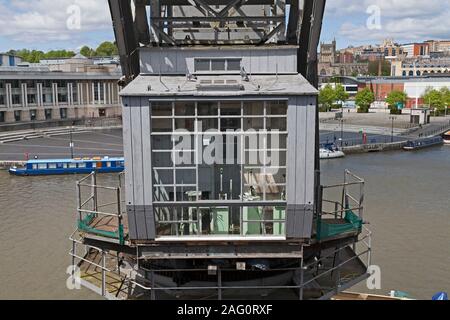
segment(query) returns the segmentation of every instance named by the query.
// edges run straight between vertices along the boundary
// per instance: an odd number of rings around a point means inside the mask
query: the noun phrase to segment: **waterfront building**
[[[117,83],[121,75],[116,72],[53,72],[47,67],[0,67],[0,124],[24,124],[36,122],[56,122],[60,120],[72,119],[74,120],[103,117],[117,117],[121,115],[119,92],[120,88]]]
[[[406,77],[423,76],[435,74],[450,74],[450,57],[444,57],[442,58],[431,58],[409,59],[401,59],[395,60],[391,62],[391,76],[400,77]]]
[[[0,53],[0,67],[5,66],[3,67],[8,67],[15,66],[21,63],[22,61],[23,60],[19,57],[14,55]]]
[[[355,61],[355,55],[351,50],[347,51],[343,51],[339,52],[336,48],[336,39],[331,44],[327,43],[320,43],[320,50],[318,66],[319,73],[321,77],[330,76],[351,76],[364,75],[368,73],[369,68],[369,64],[366,62],[361,62]]]
[[[442,75],[414,77],[339,77],[337,79],[352,96],[365,88],[369,88],[375,95],[375,103],[381,105],[384,103],[388,95],[393,91],[398,91],[405,92],[408,96],[405,108],[408,113],[410,109],[414,109],[429,105],[426,100],[425,102],[422,97],[428,89],[434,89],[439,90],[445,87],[450,89],[450,76]],[[326,84],[326,77],[323,81],[322,86]]]
[[[410,43],[408,44],[403,44],[401,47],[403,51],[404,55],[405,53],[408,58],[423,56],[428,56],[430,53],[430,48],[428,43]]]

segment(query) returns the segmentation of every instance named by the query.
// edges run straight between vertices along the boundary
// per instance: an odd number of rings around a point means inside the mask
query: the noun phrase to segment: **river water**
[[[344,170],[349,168],[366,180],[365,215],[374,234],[373,243],[373,263],[381,267],[381,291],[371,292],[386,294],[391,290],[402,290],[415,298],[428,299],[437,291],[450,291],[450,198],[448,193],[450,180],[450,147],[443,146],[413,153],[400,152],[354,155],[346,158],[322,162],[323,184],[342,182]],[[80,176],[29,177],[25,178],[11,176],[5,171],[0,171],[0,299],[99,299],[99,297],[86,289],[69,291],[65,284],[68,276],[65,272],[70,263],[69,252],[71,245],[68,238],[75,228],[75,182]],[[113,180],[113,176],[103,175],[101,179],[106,183]],[[363,284],[353,290],[370,292]]]

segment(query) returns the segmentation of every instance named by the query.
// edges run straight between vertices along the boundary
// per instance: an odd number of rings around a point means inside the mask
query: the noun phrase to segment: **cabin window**
[[[57,168],[57,164],[55,163],[50,163],[48,166],[49,169],[56,169]]]
[[[67,163],[63,163],[62,166],[62,168],[67,168],[68,166],[68,164]]]
[[[111,163],[112,162],[106,162],[106,167],[109,168],[112,166]]]
[[[228,101],[176,102],[173,116],[161,117],[152,112],[152,121],[159,122],[159,126],[151,128],[152,149],[153,192],[158,236],[208,235],[271,236],[281,236],[285,234],[285,211],[287,172],[286,168],[287,146],[287,101],[237,101]],[[191,208],[177,208],[176,202],[194,202]],[[247,204],[241,207],[227,204],[241,199]],[[161,133],[161,120],[167,120],[171,123]],[[183,103],[190,106],[189,114],[183,114],[182,108]],[[197,121],[196,130],[192,130],[191,121]],[[201,155],[200,164],[196,164],[196,155]],[[207,207],[201,208],[201,202],[209,203]],[[176,129],[184,129],[182,136]],[[214,127],[214,132],[204,132]]]
[[[33,164],[32,167],[33,171],[34,170],[38,169],[38,165],[37,164]]]
[[[38,164],[38,169],[42,169],[40,170],[44,169],[47,169],[47,164]]]
[[[69,168],[76,168],[77,167],[76,163],[69,163]]]
[[[195,72],[213,72],[224,71],[229,72],[231,71],[236,72],[240,71],[241,67],[241,58],[227,58],[229,59],[213,58],[210,59],[206,58],[199,58],[194,60],[194,64]]]
[[[78,168],[86,168],[86,163],[79,163],[78,166]]]
[[[97,163],[92,163],[92,168],[97,168]]]

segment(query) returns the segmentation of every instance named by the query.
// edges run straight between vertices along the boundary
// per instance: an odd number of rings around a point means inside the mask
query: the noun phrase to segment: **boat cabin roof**
[[[86,159],[45,159],[47,160],[37,159],[30,160],[26,163],[33,164],[37,164],[58,163],[68,163],[97,162],[121,161],[124,161],[124,158],[120,158],[114,157],[116,158],[102,158],[96,159],[92,158]]]

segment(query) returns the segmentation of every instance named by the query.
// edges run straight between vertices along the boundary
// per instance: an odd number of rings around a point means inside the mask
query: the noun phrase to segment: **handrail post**
[[[218,281],[218,300],[222,300],[222,282],[221,269],[219,266],[217,271]]]
[[[106,259],[106,254],[104,250],[101,251],[102,261],[102,296],[105,297],[106,295]]]
[[[76,246],[76,242],[74,241],[72,241],[72,271],[71,276],[72,274],[72,280],[74,280],[73,278],[75,274],[76,265],[75,264]]]
[[[94,211],[98,212],[98,197],[97,180],[97,176],[95,170],[93,173],[93,180],[94,202]]]
[[[81,187],[79,182],[77,182],[77,212],[79,216],[79,221],[82,221],[82,212],[79,210],[83,209],[81,207]]]
[[[301,248],[302,256],[300,263],[300,281],[299,296],[299,300],[303,300],[304,284],[303,286],[304,278],[304,247],[302,244],[302,250]]]

